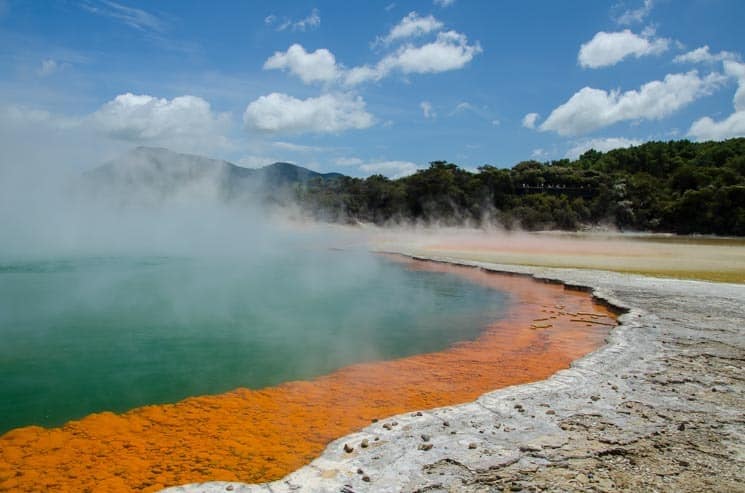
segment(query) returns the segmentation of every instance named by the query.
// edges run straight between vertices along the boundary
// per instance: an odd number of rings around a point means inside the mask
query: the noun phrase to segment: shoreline
[[[121,491],[136,490],[154,491],[169,485],[211,479],[264,481],[279,478],[319,456],[330,441],[361,428],[378,419],[403,412],[471,401],[489,390],[542,379],[570,365],[572,361],[602,345],[615,317],[587,294],[555,283],[544,285],[524,276],[495,276],[480,270],[398,257],[402,268],[452,273],[471,281],[510,293],[512,298],[503,317],[488,326],[476,340],[463,341],[443,350],[393,360],[355,364],[314,380],[292,382],[255,391],[241,389],[213,396],[192,397],[175,404],[147,406],[122,414],[98,413],[53,429],[30,427],[14,429],[0,438],[0,490],[89,488]],[[369,451],[379,446],[374,437],[370,439]]]
[[[267,491],[486,491],[493,488],[516,491],[637,491],[644,490],[685,491],[745,491],[745,381],[742,377],[745,358],[745,329],[740,324],[745,318],[745,285],[657,278],[604,271],[520,266],[462,260],[455,257],[418,256],[428,260],[531,276],[537,279],[585,287],[596,297],[626,310],[602,347],[573,362],[570,367],[542,381],[509,387],[484,394],[471,403],[394,416],[385,421],[399,421],[400,427],[385,431],[378,423],[330,443],[320,458],[278,481],[260,485],[212,482],[169,488],[168,492]],[[379,438],[378,447],[362,450],[356,445]],[[352,455],[342,451],[345,443],[355,447]],[[421,450],[422,443],[433,444],[428,450]]]

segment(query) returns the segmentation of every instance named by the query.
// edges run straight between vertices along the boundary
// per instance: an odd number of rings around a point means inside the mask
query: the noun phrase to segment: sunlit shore
[[[682,236],[651,234],[542,232],[538,233],[445,229],[422,229],[413,233],[404,229],[377,230],[375,236],[379,249],[396,251],[405,250],[423,255],[446,256],[460,259],[511,265],[602,270],[651,276],[739,283],[745,283],[745,240],[740,238],[722,238],[707,236]]]

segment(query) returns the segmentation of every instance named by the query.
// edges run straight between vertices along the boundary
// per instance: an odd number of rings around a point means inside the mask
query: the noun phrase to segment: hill
[[[234,201],[274,198],[284,194],[292,197],[296,186],[312,180],[326,181],[338,179],[341,175],[334,173],[322,174],[287,162],[279,162],[257,169],[245,168],[229,162],[196,155],[177,153],[164,148],[138,147],[128,153],[85,173],[84,178],[85,187],[96,196],[132,203],[158,203],[167,200],[177,200],[190,201],[198,198]]]
[[[575,230],[596,225],[609,225],[627,230],[745,236],[745,137],[721,142],[694,143],[686,140],[663,142],[650,142],[639,146],[606,152],[588,151],[575,160],[564,159],[547,162],[524,161],[507,170],[484,164],[475,174],[446,161],[433,161],[429,168],[393,181],[379,174],[363,179],[344,177],[331,182],[311,181],[298,194],[298,200],[320,217],[343,221],[352,219],[383,224],[400,221],[417,223],[458,225],[466,223],[477,226],[494,221],[508,228]]]

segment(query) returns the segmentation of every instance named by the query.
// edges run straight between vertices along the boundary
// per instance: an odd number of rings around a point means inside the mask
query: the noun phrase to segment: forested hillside
[[[362,221],[383,224],[395,221],[410,221],[453,225],[469,223],[476,226],[494,220],[508,228],[521,227],[527,229],[555,228],[569,230],[600,224],[614,225],[625,230],[732,235],[745,235],[745,137],[721,142],[694,143],[689,141],[651,142],[635,147],[604,152],[588,151],[575,160],[565,159],[547,162],[524,161],[507,170],[484,164],[475,174],[446,161],[433,161],[429,168],[393,181],[379,174],[365,179],[345,177],[333,180],[312,180],[297,190],[297,200],[319,217],[335,221]]]

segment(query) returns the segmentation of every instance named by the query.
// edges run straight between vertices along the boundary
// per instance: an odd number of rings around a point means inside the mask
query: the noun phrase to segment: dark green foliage
[[[400,221],[456,225],[463,224],[479,225],[495,220],[508,227],[518,226],[528,229],[555,228],[569,230],[596,224],[613,224],[623,229],[667,232],[730,235],[745,235],[745,137],[721,142],[694,143],[689,141],[651,142],[635,147],[606,152],[588,151],[574,161],[565,159],[548,162],[522,161],[509,170],[484,164],[475,174],[445,161],[432,162],[429,168],[393,181],[377,174],[366,179],[344,177],[334,180],[310,180],[297,190],[299,202],[320,217],[330,220],[356,220],[381,224]]]

